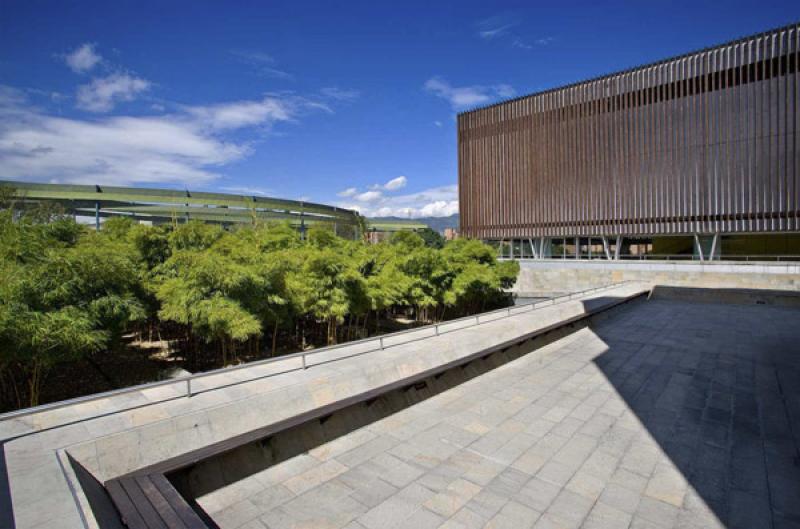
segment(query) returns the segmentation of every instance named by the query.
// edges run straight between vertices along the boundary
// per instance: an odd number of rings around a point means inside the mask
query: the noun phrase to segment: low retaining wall
[[[656,285],[651,292],[649,299],[670,300],[697,303],[714,303],[744,305],[765,305],[800,308],[800,291],[779,291],[763,289],[709,289],[690,287],[672,287]]]
[[[521,260],[518,279],[512,291],[521,297],[536,297],[580,290],[603,284],[632,280],[646,282],[653,285],[724,289],[759,289],[800,291],[800,263],[706,262],[657,262],[605,261]]]

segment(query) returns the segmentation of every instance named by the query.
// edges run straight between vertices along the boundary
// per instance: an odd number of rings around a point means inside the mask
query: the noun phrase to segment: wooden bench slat
[[[154,484],[148,475],[136,476],[136,481],[149,501],[169,528],[180,529],[186,529],[186,526],[173,507]]]
[[[144,520],[148,529],[169,529],[143,492],[134,478],[121,478],[120,483],[130,497],[134,505]]]
[[[123,523],[130,529],[148,529],[143,519],[135,507],[132,501],[120,483],[115,480],[106,484],[106,487],[112,500],[120,514]]]
[[[162,473],[155,473],[149,475],[152,482],[158,489],[180,518],[181,518],[187,529],[209,529],[208,525],[201,518],[178,492]]]

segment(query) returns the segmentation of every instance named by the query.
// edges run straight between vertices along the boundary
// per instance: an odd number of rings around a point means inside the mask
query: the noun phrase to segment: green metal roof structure
[[[338,235],[357,239],[364,228],[370,231],[398,231],[423,229],[426,225],[412,222],[370,222],[359,215],[356,211],[323,204],[269,197],[166,189],[88,185],[32,183],[0,180],[0,188],[13,189],[15,197],[22,205],[29,204],[49,203],[58,204],[68,214],[95,218],[99,228],[100,218],[119,216],[159,223],[174,221],[195,220],[229,225],[234,224],[251,223],[255,220],[286,220],[299,229],[319,223],[331,225]]]
[[[412,231],[416,231],[424,229],[428,227],[426,224],[409,220],[410,221],[386,221],[367,219],[367,227],[368,231],[385,232]]]

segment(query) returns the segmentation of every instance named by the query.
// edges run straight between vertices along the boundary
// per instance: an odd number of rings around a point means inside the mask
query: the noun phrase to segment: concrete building
[[[524,257],[615,258],[647,254],[711,260],[729,256],[800,256],[800,147],[798,143],[800,87],[799,73],[800,26],[795,24],[647,65],[465,112],[458,116],[459,191],[462,235],[506,243],[502,252]]]

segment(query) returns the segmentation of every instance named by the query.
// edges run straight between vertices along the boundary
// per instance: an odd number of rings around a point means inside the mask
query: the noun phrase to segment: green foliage
[[[444,247],[445,243],[445,239],[441,234],[434,230],[428,227],[418,231],[417,232],[424,241],[425,245],[431,248],[440,249]]]
[[[513,285],[519,268],[516,262],[497,262],[493,249],[477,241],[461,239],[445,243],[436,232],[397,232],[389,242],[372,245],[337,237],[329,225],[317,224],[309,229],[305,241],[288,222],[256,223],[227,231],[217,226],[196,222],[157,226],[138,225],[125,218],[108,219],[97,233],[53,212],[13,214],[0,210],[0,273],[5,279],[0,285],[0,381],[14,380],[13,373],[25,373],[27,404],[36,403],[46,371],[59,363],[117,350],[126,334],[137,331],[145,323],[181,340],[192,370],[199,355],[212,352],[213,361],[204,356],[205,366],[214,367],[236,361],[241,350],[264,351],[259,339],[268,335],[274,353],[280,334],[290,348],[305,346],[308,338],[314,343],[331,343],[368,333],[367,321],[374,322],[376,331],[392,314],[411,315],[419,321],[433,321],[489,308],[508,302],[503,290]]]
[[[130,324],[143,318],[145,311],[137,296],[139,290],[137,262],[133,248],[126,242],[86,231],[70,219],[60,219],[42,224],[33,216],[25,216],[16,221],[4,213],[0,220],[0,236],[4,242],[0,267],[6,280],[0,290],[0,374],[14,367],[24,370],[28,379],[28,404],[37,404],[42,379],[48,369],[57,363],[87,355],[117,344],[122,333]]]
[[[401,248],[402,250],[409,251],[424,247],[425,246],[425,242],[423,238],[415,232],[407,231],[400,231],[393,234],[390,239],[390,243]]]

